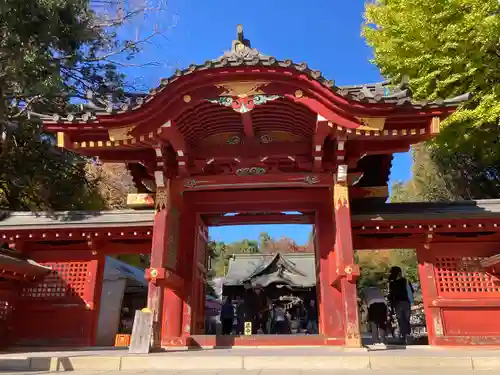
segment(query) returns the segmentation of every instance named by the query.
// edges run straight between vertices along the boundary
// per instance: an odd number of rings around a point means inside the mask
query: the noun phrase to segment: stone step
[[[183,351],[142,355],[128,355],[124,353],[113,355],[102,353],[94,355],[72,355],[32,356],[0,356],[0,371],[102,371],[195,370],[383,370],[423,370],[427,369],[460,370],[500,370],[500,355],[496,352],[483,353],[478,351],[462,352],[424,352],[398,353],[394,351],[390,353],[340,351],[328,353],[309,354],[301,355],[288,351],[257,349],[253,352],[225,351],[219,354],[217,349],[194,352]]]

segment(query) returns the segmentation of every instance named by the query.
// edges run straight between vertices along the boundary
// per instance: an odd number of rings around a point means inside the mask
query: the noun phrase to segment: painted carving
[[[339,209],[342,207],[349,207],[348,188],[349,187],[345,184],[340,184],[336,183],[334,187],[334,201],[335,209]]]
[[[184,183],[184,187],[189,188],[195,188],[201,184],[208,183],[213,183],[213,181],[203,181],[192,179],[188,180],[187,179]]]
[[[108,129],[109,140],[112,141],[121,141],[130,139],[134,138],[129,134],[135,127],[136,126],[129,126],[125,127]]]
[[[311,184],[315,184],[319,183],[320,180],[319,179],[317,176],[305,176],[304,178],[304,182],[311,185]]]
[[[385,125],[385,118],[358,118],[358,120],[364,125],[362,125],[358,128],[359,130],[374,131],[381,131],[384,129]]]
[[[222,133],[215,134],[202,139],[200,144],[210,146],[230,144],[241,144],[241,135],[235,132],[224,132]]]
[[[265,92],[261,89],[269,84],[269,81],[239,81],[235,82],[224,82],[214,85],[218,88],[221,88],[225,90],[220,96],[226,96],[243,98],[251,96],[265,94]]]
[[[241,97],[221,96],[216,99],[206,99],[211,103],[219,104],[219,105],[232,108],[236,112],[241,114],[249,112],[255,108],[255,106],[264,104],[269,101],[273,101],[282,97],[279,95],[263,95],[258,95]]]
[[[236,175],[240,176],[255,175],[262,175],[267,173],[266,169],[261,167],[252,167],[248,168],[241,168],[236,170]]]
[[[320,182],[320,178],[317,176],[312,175],[308,175],[303,177],[290,178],[287,180],[292,181],[301,181],[307,184],[311,185],[316,184]]]
[[[141,194],[128,194],[127,197],[127,204],[126,204],[128,208],[137,208],[150,207],[150,208],[155,206],[155,199],[153,195],[145,193]]]
[[[240,144],[241,142],[241,138],[238,136],[233,136],[227,140],[227,143],[230,144]]]
[[[273,141],[272,137],[266,134],[267,135],[261,135],[260,138],[261,143],[265,144],[270,143]]]
[[[185,187],[188,188],[192,188],[196,187],[197,183],[197,181],[193,179],[189,179],[191,180],[187,180],[184,184]]]
[[[159,212],[165,209],[168,209],[168,198],[169,200],[168,194],[169,196],[168,191],[166,187],[161,187],[157,189],[157,190],[155,198],[155,208],[156,212]]]

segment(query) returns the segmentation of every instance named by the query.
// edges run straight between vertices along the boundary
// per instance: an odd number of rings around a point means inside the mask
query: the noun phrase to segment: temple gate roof
[[[123,97],[111,96],[105,99],[89,93],[87,102],[79,113],[52,114],[31,114],[42,118],[46,130],[57,134],[58,145],[86,156],[100,158],[103,162],[126,162],[139,192],[154,191],[154,172],[161,169],[171,178],[201,176],[237,176],[253,174],[308,173],[336,173],[340,165],[346,165],[357,186],[374,190],[364,198],[387,199],[387,186],[393,153],[408,151],[411,145],[429,139],[439,132],[440,122],[470,97],[466,95],[455,98],[432,101],[414,101],[406,79],[394,86],[386,82],[360,85],[340,86],[305,64],[260,53],[244,35],[242,26],[238,24],[236,37],[230,49],[217,58],[176,71],[171,77],[160,79],[160,84],[146,93],[127,94]]]

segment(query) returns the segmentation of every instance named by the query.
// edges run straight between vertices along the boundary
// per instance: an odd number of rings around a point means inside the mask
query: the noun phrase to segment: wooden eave
[[[6,251],[0,251],[0,278],[24,281],[32,281],[38,278],[46,275],[52,270],[31,260],[22,258],[12,252]]]
[[[124,102],[93,105],[81,114],[41,116],[47,130],[64,134],[67,138],[61,142],[64,146],[86,154],[110,150],[143,149],[162,141],[170,142],[177,151],[183,141],[186,147],[196,144],[202,134],[217,133],[244,133],[239,116],[230,110],[206,101],[228,94],[227,85],[244,82],[261,82],[260,93],[281,95],[282,99],[268,103],[252,111],[252,120],[243,115],[243,122],[254,121],[256,128],[268,121],[292,133],[307,135],[314,129],[317,113],[333,124],[334,131],[337,135],[351,138],[375,138],[383,140],[402,140],[415,143],[433,136],[428,124],[432,118],[446,117],[461,103],[469,99],[468,95],[447,100],[413,102],[407,85],[392,87],[386,82],[372,85],[348,86],[337,86],[318,71],[310,69],[305,63],[296,63],[261,54],[243,41],[233,41],[233,49],[216,59],[176,71],[173,76],[161,80],[160,85],[144,95],[133,94]],[[386,125],[380,129],[364,125],[364,118],[385,119]],[[121,139],[111,139],[110,131],[121,132]],[[173,126],[164,127],[169,120]]]

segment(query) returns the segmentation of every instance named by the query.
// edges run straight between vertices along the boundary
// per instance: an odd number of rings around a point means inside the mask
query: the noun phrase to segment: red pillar
[[[146,270],[146,277],[149,281],[148,294],[148,308],[153,312],[153,347],[159,347],[166,337],[175,340],[181,337],[181,332],[183,297],[183,280],[177,273],[177,262],[178,248],[180,199],[181,195],[172,190],[170,186],[170,180],[167,180],[164,186],[157,186],[153,232],[150,268]]]
[[[183,303],[182,332],[182,336],[190,336],[192,333],[192,311],[193,301],[192,291],[193,285],[192,281],[195,270],[194,256],[195,248],[193,245],[195,241],[196,223],[196,214],[192,207],[185,205],[181,218],[180,256],[179,263],[179,272],[184,280],[184,299]]]
[[[416,249],[418,262],[419,279],[421,286],[425,317],[429,343],[431,345],[436,345],[436,337],[442,337],[444,333],[443,330],[443,321],[440,307],[432,306],[432,302],[436,300],[438,296],[437,286],[436,283],[432,253],[430,250],[430,244],[419,245]]]
[[[192,321],[191,334],[203,334],[205,325],[206,284],[207,262],[207,255],[208,231],[205,224],[199,215],[197,215],[195,229],[195,240],[193,244],[194,250],[192,261],[192,266],[193,270],[192,277],[191,300]]]
[[[359,276],[359,267],[355,264],[352,237],[351,215],[349,203],[348,188],[346,178],[342,178],[339,167],[339,173],[334,185],[333,203],[334,207],[335,227],[335,241],[336,265],[333,284],[341,291],[344,303],[344,309],[343,313],[344,327],[345,345],[349,347],[361,347],[361,342],[358,307],[357,300],[357,288],[356,281]]]
[[[315,227],[316,243],[315,249],[317,280],[318,309],[319,317],[319,333],[331,339],[333,344],[342,343],[344,340],[344,334],[343,299],[340,290],[332,286],[330,275],[335,271],[335,255],[334,250],[335,236],[332,230],[333,224],[333,214],[329,197],[327,197],[327,200],[322,208],[316,212],[316,220]]]
[[[98,253],[96,255],[96,260],[97,264],[93,280],[92,278],[90,282],[94,284],[94,294],[92,298],[93,302],[92,306],[93,314],[93,324],[91,342],[91,347],[96,345],[98,325],[100,314],[100,305],[102,293],[104,278],[104,272],[106,260],[106,256]]]

